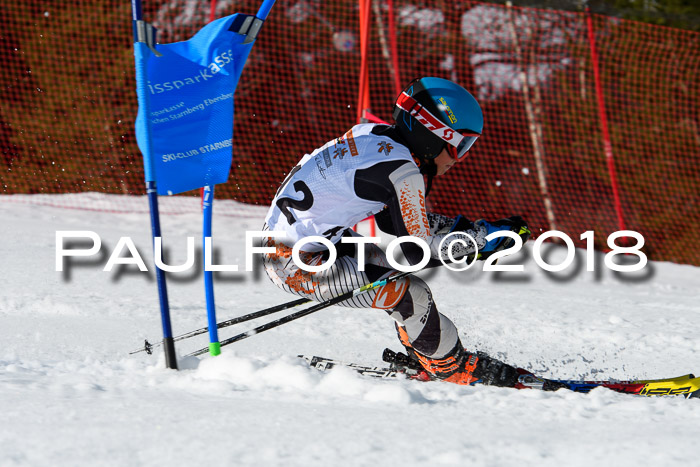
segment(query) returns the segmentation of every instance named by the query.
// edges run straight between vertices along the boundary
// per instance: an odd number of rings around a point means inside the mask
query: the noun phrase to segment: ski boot
[[[395,352],[389,349],[385,349],[382,357],[384,361],[391,364],[393,369],[401,371],[411,370],[420,375],[414,379],[431,380],[439,380],[464,385],[480,383],[502,387],[516,387],[520,375],[518,369],[490,357],[482,353],[468,353],[459,344],[448,356],[438,359],[430,359],[412,351],[406,354]]]
[[[564,384],[541,378],[524,369],[514,367],[489,356],[483,352],[469,353],[462,349],[461,355],[457,357],[449,356],[442,359],[426,359],[407,347],[407,354],[395,352],[388,348],[383,351],[382,360],[391,364],[391,368],[406,374],[412,379],[417,379],[422,381],[437,380],[470,385],[478,383],[500,387],[510,387],[518,389],[538,389],[546,391],[554,391],[568,387]],[[428,369],[424,365],[426,360],[430,360]]]

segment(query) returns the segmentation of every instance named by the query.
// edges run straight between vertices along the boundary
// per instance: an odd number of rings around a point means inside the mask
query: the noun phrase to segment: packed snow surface
[[[612,465],[623,466],[693,464],[700,456],[700,400],[679,397],[643,398],[597,389],[586,395],[563,391],[553,393],[485,387],[462,387],[446,383],[372,380],[343,369],[325,373],[310,368],[295,355],[309,354],[380,366],[384,347],[400,350],[391,319],[384,312],[333,307],[223,348],[220,357],[180,358],[180,371],[166,370],[162,353],[128,355],[147,339],[157,343],[162,335],[157,290],[153,272],[150,226],[147,214],[117,214],[33,205],[23,197],[4,196],[0,198],[3,272],[0,306],[0,466],[17,465],[254,465],[259,466],[406,465]],[[544,273],[534,262],[529,248],[504,262],[525,264],[525,273],[481,272],[481,264],[465,272],[423,272],[440,310],[456,323],[466,348],[484,351],[547,377],[617,379],[675,376],[700,370],[700,268],[651,262],[639,273],[614,273],[604,267],[602,253],[595,256],[595,272],[586,271],[585,251],[578,251],[575,264],[560,273]],[[216,302],[219,321],[295,299],[274,287],[261,270],[245,271],[244,232],[261,228],[265,210],[245,208],[239,216],[215,216],[214,231],[217,264],[237,264],[240,270],[216,275]],[[168,290],[175,336],[207,325],[200,260],[195,270],[169,275]],[[188,214],[161,217],[168,264],[184,263],[187,235],[201,248],[201,215]],[[103,246],[96,256],[65,259],[63,272],[56,272],[56,231],[95,231]],[[130,236],[150,271],[141,273],[136,265],[118,265],[110,272],[102,271],[120,238]],[[208,345],[207,334],[176,343],[179,356]],[[220,330],[221,339],[243,332],[270,319],[264,319]],[[564,260],[564,247],[551,246],[544,256],[552,265]],[[87,194],[84,202],[120,203],[121,197]],[[88,248],[92,241],[73,246]]]

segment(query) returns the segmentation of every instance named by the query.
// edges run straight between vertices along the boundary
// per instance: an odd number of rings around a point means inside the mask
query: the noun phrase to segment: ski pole
[[[376,281],[317,304],[301,311],[293,313],[277,320],[267,323],[251,330],[221,341],[219,345],[224,346],[239,341],[256,334],[260,333],[305,316],[352,298],[366,292],[383,286],[411,274],[411,272],[403,272],[381,280]],[[187,354],[186,356],[196,356],[201,355],[209,351],[208,347]]]
[[[252,320],[304,304],[310,302],[310,299],[302,298],[278,305],[242,316],[217,323],[217,329],[233,325]],[[173,338],[174,342],[196,336],[208,332],[208,327],[204,327],[178,336]],[[163,344],[159,342],[152,344],[145,340],[142,348],[129,352],[129,355],[144,351],[150,355],[153,349]]]

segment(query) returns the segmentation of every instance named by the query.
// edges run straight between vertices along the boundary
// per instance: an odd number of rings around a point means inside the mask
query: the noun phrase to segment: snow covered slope
[[[377,365],[384,347],[400,350],[390,318],[381,312],[334,307],[224,348],[221,356],[183,359],[180,372],[165,370],[162,355],[128,354],[147,338],[154,341],[161,335],[157,293],[153,273],[143,273],[133,266],[101,271],[121,236],[131,236],[150,268],[150,227],[147,215],[79,211],[26,204],[0,196],[2,273],[0,301],[0,465],[278,465],[588,465],[668,465],[672,462],[695,462],[700,455],[700,401],[677,398],[636,398],[597,388],[588,396],[562,391],[552,393],[405,381],[375,381],[342,370],[321,374],[293,356],[312,354]],[[602,255],[597,256],[596,272],[586,272],[581,251],[577,268],[550,275],[538,269],[528,249],[509,262],[525,263],[525,273],[439,272],[425,274],[440,310],[456,322],[466,347],[485,351],[545,376],[605,378],[660,377],[700,371],[700,268],[652,262],[640,274],[614,274],[603,267]],[[274,287],[260,271],[219,274],[216,285],[218,317],[227,319],[293,299]],[[201,272],[171,274],[168,283],[174,334],[207,326]],[[214,217],[214,241],[219,263],[244,265],[244,233],[261,227],[264,212],[246,209],[244,217]],[[102,256],[71,259],[65,272],[55,272],[56,230],[91,230],[102,237]],[[185,237],[194,236],[200,247],[200,215],[163,216],[164,236],[171,264],[185,260]],[[180,355],[207,345],[206,334],[177,344]],[[222,340],[266,320],[221,330]],[[548,261],[556,264],[565,254],[555,246]]]

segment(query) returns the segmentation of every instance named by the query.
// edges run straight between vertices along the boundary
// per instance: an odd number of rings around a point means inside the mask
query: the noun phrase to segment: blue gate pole
[[[259,9],[256,15],[256,20],[254,20],[252,25],[248,31],[248,37],[243,44],[254,41],[263,23],[267,17],[271,9],[275,2],[275,0],[264,0]],[[244,67],[248,56],[252,48],[240,56]],[[239,75],[242,71],[242,68]],[[237,80],[236,85],[237,87]]]
[[[221,354],[219,341],[215,305],[213,283],[213,272],[206,270],[206,262],[205,260],[204,281],[208,322],[209,340],[210,340],[209,349],[211,355],[214,356]],[[203,252],[205,259],[207,256],[207,244],[206,239],[212,237],[212,221],[214,194],[214,186],[205,186],[203,190],[202,206],[203,206]],[[209,256],[213,256],[213,250]]]
[[[209,338],[209,349],[210,355],[215,356],[221,354],[218,332],[213,284],[213,271],[206,271],[206,261],[204,261],[205,266],[204,275],[204,281],[206,301]],[[203,220],[203,254],[206,259],[206,238],[212,236],[212,228],[213,206],[215,191],[213,186],[204,186],[202,196]],[[276,0],[264,0],[256,15],[257,18],[264,22]],[[241,56],[244,65],[248,55]]]
[[[134,38],[134,45],[137,91],[139,108],[145,113],[146,131],[148,143],[148,149],[143,154],[146,189],[149,202],[152,233],[155,255],[155,238],[161,236],[158,206],[158,201],[154,166],[151,151],[151,137],[149,101],[145,87],[147,82],[147,60],[150,55],[151,42],[155,42],[150,34],[154,35],[155,31],[143,22],[140,0],[132,0],[132,14]],[[156,267],[156,276],[159,295],[166,368],[178,370],[171,324],[165,275],[160,268]]]
[[[256,15],[256,17],[264,21],[268,15],[271,9],[275,2],[275,0],[264,0]]]

